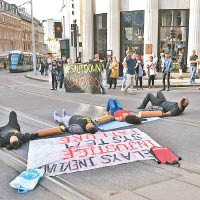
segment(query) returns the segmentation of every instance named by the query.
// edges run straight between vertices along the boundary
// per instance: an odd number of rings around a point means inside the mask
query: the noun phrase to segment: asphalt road
[[[136,126],[146,133],[162,146],[167,146],[173,150],[176,154],[182,157],[181,166],[180,168],[164,165],[159,165],[153,160],[126,164],[70,174],[64,174],[59,177],[64,179],[70,184],[76,187],[91,199],[139,199],[143,200],[148,199],[198,199],[200,194],[200,156],[200,133],[199,129],[200,125],[200,91],[194,87],[190,88],[174,88],[169,92],[165,92],[166,98],[171,101],[178,101],[183,95],[187,95],[190,100],[190,105],[181,116],[165,118],[154,122]],[[51,86],[49,83],[32,80],[25,78],[23,73],[12,74],[7,71],[0,71],[0,126],[6,124],[8,119],[9,111],[13,110],[17,112],[20,124],[23,132],[35,132],[39,129],[56,126],[53,120],[53,110],[61,111],[64,107],[70,115],[76,114],[87,115],[93,118],[97,118],[102,115],[105,110],[107,100],[110,97],[118,98],[123,107],[136,113],[138,112],[137,108],[146,94],[150,91],[156,94],[157,89],[138,91],[136,95],[125,95],[120,92],[120,88],[108,90],[107,95],[76,94],[66,93],[63,89],[55,91],[50,90]],[[58,195],[55,190],[51,195],[52,189],[47,186],[45,190],[42,185],[38,186],[35,191],[26,194],[28,198],[15,196],[14,197],[15,189],[8,189],[10,180],[16,176],[16,171],[13,171],[15,167],[2,161],[0,156],[0,171],[4,178],[4,181],[0,181],[0,191],[2,195],[0,199],[44,199],[40,194],[44,193],[47,198],[50,194],[50,199],[74,199],[72,198],[66,198],[62,195]],[[27,160],[28,144],[26,144],[14,152]],[[37,198],[32,198],[37,194]]]

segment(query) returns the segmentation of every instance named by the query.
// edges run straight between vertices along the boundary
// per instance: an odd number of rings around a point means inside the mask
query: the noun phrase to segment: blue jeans
[[[100,76],[100,85],[102,89],[102,91],[105,91],[105,88],[103,84],[103,77],[101,73]]]
[[[114,112],[118,110],[123,110],[123,109],[118,100],[117,99],[109,98],[107,104],[107,106],[106,111],[109,112],[110,110],[111,115],[114,115]]]
[[[125,73],[124,72],[123,77],[122,87],[124,90],[126,82],[127,78],[127,74]]]
[[[190,67],[191,73],[190,83],[195,83],[195,76],[197,68],[197,66],[192,66]]]

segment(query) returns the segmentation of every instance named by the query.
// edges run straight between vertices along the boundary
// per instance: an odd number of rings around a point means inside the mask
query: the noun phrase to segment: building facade
[[[179,53],[183,52],[185,59],[185,65],[188,63],[187,60],[194,48],[199,56],[200,54],[200,0],[170,0],[166,1],[160,0],[64,0],[64,4],[68,5],[65,11],[66,15],[62,14],[65,19],[64,23],[65,33],[67,32],[70,39],[71,26],[73,19],[76,19],[80,32],[80,39],[82,42],[81,53],[83,63],[94,57],[94,53],[99,53],[102,58],[106,57],[108,52],[117,57],[118,61],[122,61],[125,55],[127,48],[129,47],[138,54],[143,55],[145,60],[151,55],[155,54],[159,57],[162,52],[169,52],[176,64]]]

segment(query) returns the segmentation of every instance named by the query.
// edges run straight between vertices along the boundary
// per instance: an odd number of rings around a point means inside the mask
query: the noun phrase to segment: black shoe
[[[139,109],[144,109],[144,108],[140,106],[136,108],[138,109],[141,110]]]
[[[165,88],[163,88],[159,91],[165,91]]]
[[[103,89],[102,92],[102,94],[106,94],[105,89]]]

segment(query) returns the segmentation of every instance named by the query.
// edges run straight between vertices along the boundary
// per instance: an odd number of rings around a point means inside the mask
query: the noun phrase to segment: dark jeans
[[[154,106],[160,106],[164,101],[165,103],[166,99],[162,92],[160,91],[158,91],[157,94],[156,98],[152,93],[148,93],[144,99],[140,107],[140,108],[144,109],[148,103],[148,102],[152,102],[150,103]]]
[[[52,89],[57,89],[57,75],[56,74],[52,74]]]
[[[118,110],[123,110],[123,109],[118,100],[117,99],[109,98],[107,104],[107,106],[106,111],[109,112],[110,110],[111,115],[114,115],[114,112]]]
[[[169,89],[170,85],[170,72],[166,72],[164,73],[163,74],[163,89],[165,89],[165,81],[167,75],[167,86]]]
[[[116,88],[117,82],[117,78],[111,78],[110,83],[110,89],[112,86],[112,84],[114,84],[114,88]]]
[[[144,77],[140,77],[136,76],[136,86],[138,89],[138,80],[140,83],[140,88],[142,88],[143,83],[142,78]]]
[[[62,88],[64,81],[64,74],[60,74],[59,77],[60,81],[60,85],[59,88]]]
[[[148,86],[150,87],[152,81],[152,86],[154,86],[155,75],[150,75],[148,81]]]

